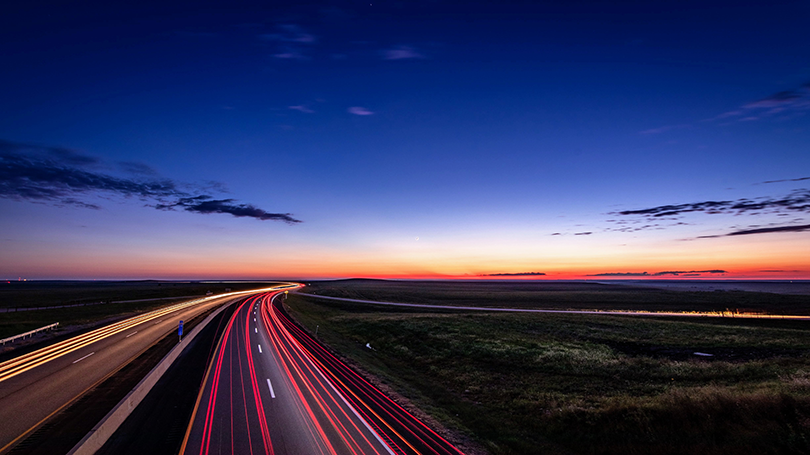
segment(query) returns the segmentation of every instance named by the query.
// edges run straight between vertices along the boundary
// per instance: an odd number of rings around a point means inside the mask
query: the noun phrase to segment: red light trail
[[[310,337],[288,317],[279,303],[274,301],[280,290],[249,297],[241,303],[228,324],[209,368],[181,453],[199,455],[226,453],[237,454],[272,454],[291,453],[333,455],[390,454],[462,454],[458,450],[343,363]]]

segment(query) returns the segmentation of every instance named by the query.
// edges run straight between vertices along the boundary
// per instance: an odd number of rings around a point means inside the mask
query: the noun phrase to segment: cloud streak
[[[522,276],[545,276],[547,273],[537,272],[518,272],[516,273],[500,273],[484,274],[479,276],[499,277]]]
[[[131,163],[122,163],[125,170],[132,174],[141,175],[141,179],[117,177],[98,172],[95,168],[102,164],[98,159],[82,155],[68,149],[57,147],[43,147],[0,140],[0,197],[20,201],[51,203],[57,205],[96,209],[100,207],[87,201],[86,198],[103,194],[110,194],[130,198],[134,198],[151,203],[153,207],[166,210],[176,207],[195,213],[223,213],[238,217],[249,217],[260,220],[275,220],[290,223],[299,223],[288,213],[270,213],[248,204],[236,204],[233,199],[213,200],[212,196],[204,195],[194,196],[172,180],[159,178],[148,166]]]
[[[801,232],[810,231],[810,224],[805,225],[791,225],[761,228],[748,229],[735,231],[726,234],[705,236],[701,236],[697,238],[713,238],[744,235],[765,234],[774,233],[797,232]]]
[[[249,204],[235,204],[233,199],[227,199],[215,200],[209,196],[204,195],[194,197],[182,198],[171,204],[160,204],[154,207],[163,210],[172,210],[177,207],[192,213],[209,214],[216,213],[229,214],[235,217],[248,217],[263,220],[283,221],[289,224],[294,224],[302,222],[296,219],[289,213],[270,213]]]
[[[742,122],[753,121],[776,116],[777,114],[788,115],[801,115],[800,112],[810,110],[810,82],[809,82],[796,89],[777,92],[767,97],[751,102],[744,104],[739,108],[719,115],[707,120],[712,121],[721,120]]]
[[[426,57],[417,51],[417,50],[410,46],[401,45],[393,48],[384,50],[381,52],[383,59],[388,60],[422,59]]]
[[[717,269],[712,270],[704,270],[682,271],[665,271],[653,273],[643,272],[611,272],[588,275],[585,276],[602,277],[649,277],[672,276],[678,276],[682,275],[689,276],[700,276],[700,274],[722,274],[729,273],[728,271]]]
[[[303,105],[296,105],[294,106],[288,106],[288,109],[293,110],[299,111],[299,112],[311,114],[311,113],[315,113],[315,111]]]
[[[737,215],[749,213],[795,213],[810,212],[810,189],[799,189],[779,198],[771,198],[767,197],[752,199],[739,199],[735,201],[706,201],[690,203],[658,206],[650,208],[612,212],[611,215],[634,216],[643,216],[650,219],[665,217],[677,217],[689,213],[699,212],[709,214],[732,214]]]
[[[355,107],[348,107],[347,112],[355,115],[364,116],[372,115],[375,113],[363,107],[357,106],[353,106]]]
[[[810,177],[803,177],[799,178],[787,179],[773,180],[761,182],[764,184],[780,183],[787,182],[796,182],[810,180]]]
[[[310,57],[305,54],[304,50],[304,46],[311,46],[316,44],[318,40],[316,36],[306,31],[297,24],[280,24],[276,26],[276,33],[261,34],[257,35],[260,40],[276,43],[277,49],[276,53],[272,54],[273,58],[288,60],[310,60]]]

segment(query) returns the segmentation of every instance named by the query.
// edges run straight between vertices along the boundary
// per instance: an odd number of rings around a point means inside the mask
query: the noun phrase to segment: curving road
[[[76,400],[87,390],[117,370],[168,333],[176,332],[179,320],[188,320],[212,308],[243,297],[248,293],[239,293],[203,298],[181,303],[123,320],[0,363],[0,453],[5,452],[41,425],[49,418]]]
[[[278,292],[249,298],[241,304],[227,326],[208,373],[181,453],[190,454],[386,454],[392,454],[377,436],[348,405],[320,372],[268,316],[270,301]]]
[[[402,454],[406,453],[439,454],[457,454],[461,453],[366,382],[367,389],[353,387],[351,383],[360,377],[336,359],[325,362],[314,349],[322,348],[287,318],[277,298],[279,291],[249,298],[236,311],[226,330],[211,364],[180,453],[190,455],[227,454]],[[394,410],[368,406],[375,401],[387,401]],[[431,446],[418,438],[428,433],[439,443]],[[354,378],[348,379],[345,372],[336,372],[335,367],[347,369]]]

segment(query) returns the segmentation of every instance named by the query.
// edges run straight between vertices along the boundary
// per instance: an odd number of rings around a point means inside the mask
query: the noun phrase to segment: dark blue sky
[[[801,243],[808,254],[805,201],[810,165],[808,118],[810,107],[810,5],[806,2],[400,2],[282,2],[206,5],[200,3],[18,2],[0,9],[0,137],[7,155],[0,232],[17,263],[0,269],[4,276],[62,277],[80,254],[88,263],[85,277],[101,274],[91,264],[102,264],[116,276],[216,276],[216,261],[240,265],[234,275],[470,275],[531,270],[563,276],[657,268],[720,269],[748,277],[759,269],[810,268],[806,261],[763,254]],[[761,211],[686,211],[663,220],[618,213],[672,205],[744,200],[766,201]],[[131,192],[127,183],[171,182],[171,192]],[[7,164],[22,156],[32,156],[24,186]],[[263,255],[295,255],[287,269],[265,263]],[[135,268],[114,264],[135,249],[140,255]],[[158,259],[176,267],[151,273],[147,264]],[[727,239],[726,234],[763,228],[781,228]],[[199,254],[200,246],[214,243],[217,254]],[[86,171],[80,183],[66,178]],[[99,177],[121,179],[99,186]],[[708,247],[719,260],[701,255]]]

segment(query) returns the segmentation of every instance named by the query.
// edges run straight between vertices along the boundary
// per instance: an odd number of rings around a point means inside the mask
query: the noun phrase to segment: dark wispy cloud
[[[810,225],[786,225],[784,226],[780,226],[748,229],[733,231],[729,233],[717,235],[701,236],[697,238],[713,238],[744,235],[765,234],[774,233],[797,232],[801,232],[810,231]]]
[[[778,198],[765,197],[753,199],[740,199],[732,201],[706,201],[682,204],[664,205],[650,208],[612,212],[611,215],[634,216],[641,216],[653,219],[664,217],[676,217],[688,213],[699,212],[709,214],[738,214],[755,213],[759,214],[766,213],[810,213],[810,189],[800,189]]]
[[[289,213],[270,213],[249,204],[236,204],[233,199],[226,199],[216,200],[208,196],[205,195],[193,197],[181,198],[175,202],[170,204],[159,204],[154,207],[163,210],[171,210],[177,208],[190,212],[205,214],[217,213],[228,214],[237,217],[248,217],[263,220],[269,220],[282,221],[289,224],[300,223],[301,221],[296,219]]]
[[[665,271],[653,273],[643,272],[611,272],[588,275],[585,276],[592,276],[596,277],[600,276],[605,277],[649,277],[672,276],[699,276],[702,274],[723,274],[730,273],[724,270],[714,269],[716,270],[704,270],[682,271]]]
[[[575,233],[573,234],[579,236],[586,235],[591,235],[594,233],[589,231],[587,232],[581,232]]]
[[[288,213],[270,213],[248,204],[236,204],[233,199],[214,200],[211,196],[189,194],[189,188],[195,187],[159,177],[150,167],[133,163],[120,163],[121,167],[129,173],[138,175],[138,178],[124,178],[106,174],[97,169],[103,165],[98,159],[80,154],[68,149],[57,147],[43,147],[0,140],[0,198],[22,201],[51,203],[55,205],[99,209],[98,205],[88,202],[86,198],[102,195],[114,195],[141,200],[156,208],[162,209],[181,208],[186,211],[198,213],[224,213],[239,217],[249,217],[261,220],[277,220],[289,223],[299,223]]]
[[[485,276],[496,277],[500,276],[504,277],[515,276],[545,276],[547,273],[537,272],[518,272],[514,273],[499,273],[483,274],[478,276]]]
[[[780,183],[787,182],[796,182],[810,180],[810,177],[803,177],[799,178],[787,179],[773,180],[761,182],[764,184]]]
[[[414,48],[410,46],[403,45],[381,51],[382,59],[389,60],[420,59],[424,59],[426,57]]]

